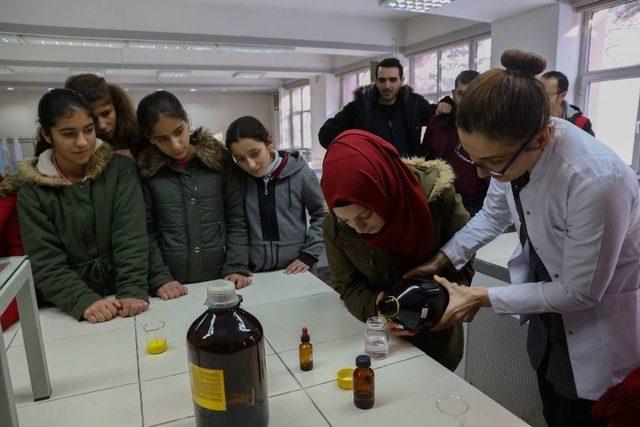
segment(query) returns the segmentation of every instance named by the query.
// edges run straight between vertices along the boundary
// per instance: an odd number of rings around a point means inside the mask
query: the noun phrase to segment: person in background
[[[0,257],[19,256],[23,255],[23,248],[20,234],[17,210],[16,204],[17,200],[18,180],[14,176],[0,177]],[[3,313],[0,313],[0,330],[6,330],[9,326],[18,321],[18,310],[15,298]]]
[[[323,226],[327,256],[334,287],[350,312],[362,322],[377,314],[377,304],[407,271],[429,259],[468,221],[469,217],[453,187],[453,173],[451,167],[441,160],[429,161],[417,159],[403,161],[394,147],[376,135],[361,130],[350,130],[339,135],[329,148],[324,160],[321,185],[330,214],[324,219]],[[460,325],[435,333],[424,331],[417,333],[401,329],[396,323],[389,321],[390,332],[403,337],[450,370],[455,370],[463,354],[463,331]],[[450,270],[448,277],[462,284],[470,284],[473,274],[470,264],[458,271]]]
[[[551,116],[561,118],[567,120],[591,135],[595,136],[590,119],[583,115],[582,111],[577,106],[570,104],[565,100],[568,93],[569,81],[567,77],[562,73],[558,71],[550,71],[543,74],[541,78],[545,86],[551,107]]]
[[[38,120],[40,125],[34,158],[26,159],[18,165],[19,190],[17,202],[21,234],[25,251],[31,262],[34,281],[43,298],[79,320],[85,319],[93,323],[105,322],[117,316],[133,316],[148,309],[148,247],[145,223],[144,203],[139,180],[133,163],[122,156],[113,155],[111,146],[96,138],[94,120],[90,106],[82,96],[70,89],[53,89],[42,97],[38,105]],[[114,293],[115,299],[105,298]]]
[[[355,100],[346,105],[336,116],[327,120],[319,131],[319,142],[326,149],[337,136],[345,130],[354,129],[361,129],[377,135],[395,146],[401,157],[411,157],[419,154],[422,127],[427,125],[432,116],[437,113],[449,113],[452,108],[452,102],[448,97],[442,100],[437,106],[430,103],[404,83],[403,67],[397,58],[388,58],[379,62],[376,68],[376,80],[374,84],[357,89],[355,93]]]
[[[463,266],[478,249],[495,239],[509,226],[515,223],[520,241],[508,265],[512,285],[507,286],[466,288],[436,276],[436,280],[449,290],[449,306],[435,330],[470,321],[481,307],[492,307],[495,313],[506,315],[520,314],[522,322],[528,321],[527,350],[532,366],[536,371],[545,420],[550,427],[595,426],[591,413],[594,403],[610,387],[622,381],[640,362],[640,190],[635,172],[605,145],[565,120],[550,117],[550,107],[544,85],[535,77],[546,68],[546,61],[536,54],[510,49],[502,54],[502,68],[485,72],[471,83],[458,110],[456,121],[461,139],[461,156],[477,167],[480,176],[492,178],[482,210],[427,263],[408,273],[413,277],[430,277],[444,266]]]
[[[132,101],[124,90],[118,85],[107,83],[105,79],[93,74],[78,74],[67,79],[65,87],[79,93],[90,103],[95,121],[96,133],[98,138],[112,145],[116,153],[125,155],[133,159],[138,152],[139,133],[136,120],[136,115]]]
[[[322,221],[325,215],[324,202],[318,178],[297,150],[278,151],[274,148],[272,138],[262,123],[254,117],[244,116],[232,122],[227,131],[225,142],[239,168],[245,172],[243,179],[244,199],[249,231],[249,265],[252,271],[266,271],[283,268],[285,274],[295,274],[307,271],[315,265],[324,247],[322,233]]]
[[[138,105],[137,114],[143,149],[137,159],[138,170],[142,179],[147,218],[150,252],[150,292],[164,299],[172,299],[187,294],[187,288],[182,284],[222,279],[233,281],[238,289],[252,282],[248,268],[248,240],[240,181],[240,172],[235,169],[230,155],[222,143],[214,138],[208,130],[200,127],[191,133],[188,115],[176,96],[166,91],[157,91],[143,98]]]
[[[458,130],[455,123],[456,108],[450,113],[433,116],[428,125],[422,143],[423,154],[427,160],[442,159],[451,165],[455,174],[454,184],[457,193],[461,195],[463,204],[472,217],[481,209],[488,187],[488,180],[479,177],[475,167],[460,159],[456,153],[456,148],[459,141]],[[452,95],[455,107],[460,104],[469,85],[480,74],[475,70],[464,70],[456,78]]]

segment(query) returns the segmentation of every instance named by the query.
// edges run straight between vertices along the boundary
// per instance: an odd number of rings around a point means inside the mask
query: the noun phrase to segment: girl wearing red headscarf
[[[441,160],[425,161],[421,159],[403,160],[392,145],[375,135],[361,130],[351,130],[342,133],[332,142],[325,157],[321,185],[330,212],[323,224],[326,249],[334,286],[351,313],[362,321],[377,314],[377,302],[407,271],[431,258],[447,240],[468,221],[469,217],[453,187],[454,175],[450,166]],[[403,336],[417,347],[449,369],[454,370],[462,357],[463,334],[460,326],[437,332],[422,331],[418,334],[409,331],[397,329],[397,325],[390,323],[392,334]],[[459,284],[469,285],[474,271],[467,265],[460,271],[440,272]]]

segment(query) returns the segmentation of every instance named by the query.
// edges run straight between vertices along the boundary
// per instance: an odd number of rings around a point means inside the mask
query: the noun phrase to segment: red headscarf
[[[375,234],[361,234],[360,237],[367,245],[377,249],[389,252],[407,264],[425,262],[432,247],[433,237],[433,224],[427,200],[417,179],[409,168],[404,164],[395,147],[381,138],[368,132],[359,130],[348,130],[337,136],[330,146],[323,162],[322,190],[331,213],[336,202],[343,201],[362,206],[373,211],[385,220],[386,224],[380,232]]]

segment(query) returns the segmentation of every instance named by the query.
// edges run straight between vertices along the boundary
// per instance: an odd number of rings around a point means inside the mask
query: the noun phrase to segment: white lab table
[[[528,425],[482,393],[401,339],[392,339],[392,352],[388,358],[372,362],[376,373],[376,405],[366,412],[353,407],[352,393],[338,388],[334,377],[338,368],[354,366],[355,356],[363,353],[363,325],[348,313],[337,293],[310,273],[289,277],[280,272],[256,274],[252,285],[240,291],[244,299],[242,306],[260,319],[265,331],[271,419],[270,426],[404,426],[411,425],[456,426],[454,420],[439,412],[435,404],[435,398],[450,394],[458,395],[470,404],[467,427],[522,426]],[[67,427],[82,426],[150,426],[183,427],[194,425],[185,343],[186,331],[193,320],[205,310],[206,283],[189,285],[189,295],[173,301],[152,300],[150,310],[134,318],[119,318],[97,326],[77,321],[55,309],[42,309],[40,314],[54,392],[49,401],[33,403],[26,375],[21,331],[17,331],[8,351],[8,355],[20,423],[24,427],[58,425]],[[145,353],[142,325],[153,320],[165,321],[169,348],[163,355],[152,356]],[[299,371],[297,349],[301,326],[309,326],[314,352],[314,369],[309,372]]]
[[[4,311],[15,297],[17,301],[19,314],[22,320],[22,327],[25,332],[23,348],[20,355],[28,370],[24,377],[29,376],[32,393],[29,397],[36,401],[47,399],[52,395],[39,319],[35,293],[30,264],[26,257],[0,258],[0,314]],[[12,367],[7,358],[7,350],[17,331],[17,326],[11,331],[4,332],[0,336],[0,427],[17,427],[18,421],[10,372]],[[5,338],[9,339],[9,343],[5,344]]]

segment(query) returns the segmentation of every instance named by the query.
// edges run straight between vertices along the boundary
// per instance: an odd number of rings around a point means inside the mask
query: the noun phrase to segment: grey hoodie
[[[255,178],[245,173],[244,187],[245,203],[250,242],[249,264],[252,271],[265,271],[285,268],[293,261],[298,259],[311,267],[317,260],[324,247],[322,231],[322,222],[325,214],[323,197],[318,179],[297,150],[279,151],[282,157],[289,157],[277,176],[266,183],[262,178]],[[307,226],[307,214],[309,218],[309,226]]]

